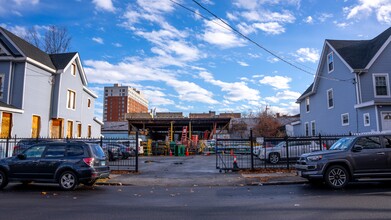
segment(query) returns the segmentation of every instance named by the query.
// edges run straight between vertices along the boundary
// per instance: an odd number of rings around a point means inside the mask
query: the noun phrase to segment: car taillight
[[[94,162],[94,158],[83,158],[83,160],[88,166],[92,167]]]

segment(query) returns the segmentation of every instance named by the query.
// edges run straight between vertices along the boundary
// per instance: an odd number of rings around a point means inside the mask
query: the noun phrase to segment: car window
[[[84,155],[84,148],[82,146],[72,145],[71,146],[67,146],[67,156],[69,157],[76,156],[80,156]]]
[[[381,142],[380,141],[380,137],[376,136],[372,137],[360,137],[355,144],[356,147],[358,145],[363,147],[363,149],[375,149],[382,148]]]
[[[45,153],[45,158],[62,157],[65,155],[65,146],[63,145],[59,145],[61,146],[48,146],[48,147]]]
[[[91,144],[90,146],[91,146],[92,151],[94,155],[100,158],[104,157],[105,155],[104,151],[103,150],[99,145],[95,144]]]
[[[28,149],[24,152],[25,155],[27,159],[36,158],[40,158],[42,156],[44,149],[45,151],[45,146],[41,146],[41,145],[39,146],[35,146]]]
[[[384,144],[386,148],[391,148],[391,136],[384,136]]]

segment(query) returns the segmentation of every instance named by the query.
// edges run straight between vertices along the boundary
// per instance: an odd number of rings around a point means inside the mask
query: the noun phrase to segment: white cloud
[[[312,17],[313,16],[308,16],[308,17],[304,19],[305,23],[312,24],[314,21]]]
[[[295,55],[294,56],[298,58],[296,59],[300,62],[310,62],[314,63],[318,61],[320,56],[319,52],[317,49],[313,48],[301,48],[297,50]]]
[[[358,4],[354,6],[344,8],[344,12],[346,13],[346,18],[349,19],[362,19],[367,17],[373,14],[373,13],[376,14],[376,19],[381,23],[390,25],[391,23],[391,0],[358,0]]]
[[[267,97],[264,99],[270,102],[277,103],[278,103],[282,100],[297,100],[297,98],[299,98],[301,94],[297,92],[295,92],[288,90],[283,90],[285,91],[278,92],[273,96]]]
[[[149,101],[149,105],[152,106],[168,105],[172,105],[176,103],[172,100],[165,98],[166,95],[163,92],[155,90],[143,90],[143,92],[147,100]]]
[[[214,45],[218,46],[224,49],[227,48],[240,47],[245,45],[245,41],[233,33],[224,23],[217,19],[215,19],[210,21],[206,20],[205,21],[205,29],[203,34],[202,35],[202,39],[207,42]]]
[[[220,87],[222,92],[226,92],[228,94],[223,97],[229,101],[233,102],[244,101],[244,100],[249,101],[256,101],[260,99],[260,95],[258,90],[253,89],[247,86],[248,85],[244,82],[237,82],[229,83],[214,79],[213,75],[211,73],[207,72],[204,71],[199,74],[200,77],[205,80],[205,82],[211,83],[213,85]]]
[[[265,32],[269,34],[275,35],[280,34],[285,32],[285,28],[280,25],[279,23],[275,22],[270,22],[266,23],[257,23],[253,25],[256,28],[260,29]]]
[[[116,47],[122,47],[122,44],[118,43],[113,43],[112,45]]]
[[[270,55],[267,59],[267,61],[271,63],[275,63],[280,61],[277,57],[271,56]]]
[[[250,65],[245,62],[241,61],[237,61],[238,64],[242,66],[247,67]]]
[[[93,4],[95,4],[96,9],[112,12],[116,11],[115,10],[115,6],[114,8],[113,4],[111,0],[92,0]]]
[[[276,89],[286,89],[290,88],[288,83],[291,82],[292,79],[288,77],[284,76],[266,76],[262,79],[258,81],[262,84],[270,85]]]
[[[13,0],[13,2],[14,2],[18,5],[23,5],[30,4],[35,5],[39,3],[39,0]]]
[[[92,40],[97,43],[102,44],[104,44],[104,42],[102,38],[98,37],[93,37]]]
[[[325,13],[322,13],[322,15],[321,13],[317,19],[321,22],[324,22],[329,19],[333,17],[333,14]]]

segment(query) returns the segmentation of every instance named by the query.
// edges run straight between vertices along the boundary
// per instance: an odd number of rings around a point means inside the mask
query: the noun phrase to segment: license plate
[[[106,165],[106,161],[101,161],[101,165],[104,166]]]

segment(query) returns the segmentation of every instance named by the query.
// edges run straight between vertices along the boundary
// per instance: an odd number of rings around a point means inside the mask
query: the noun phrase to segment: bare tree
[[[39,34],[36,28],[34,27],[30,29],[28,35],[26,36],[26,40],[35,46],[39,48],[45,52],[49,54],[62,53],[69,51],[71,38],[68,34],[67,28],[63,27],[58,27],[54,25],[50,25],[44,34],[43,37]]]
[[[254,131],[255,136],[270,137],[280,137],[284,135],[279,129],[281,126],[280,122],[277,119],[273,114],[268,112],[265,110],[259,114],[259,121],[257,125],[255,126]]]

